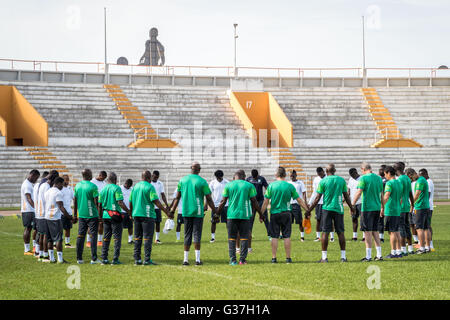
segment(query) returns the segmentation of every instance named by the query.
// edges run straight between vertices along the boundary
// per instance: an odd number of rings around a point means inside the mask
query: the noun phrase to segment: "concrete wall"
[[[6,144],[9,146],[17,145],[32,146],[48,146],[48,124],[44,119],[37,111],[22,95],[14,86],[0,86],[0,116],[2,120],[0,124],[2,132],[5,132]],[[18,142],[18,138],[22,140],[23,144]]]
[[[183,76],[161,75],[117,74],[109,74],[109,83],[124,85],[161,85],[184,86],[206,86],[231,87],[232,77],[220,76]],[[36,81],[42,82],[103,84],[107,82],[107,79],[103,73],[50,72],[44,71],[8,70],[0,70],[0,81],[25,81],[29,82]],[[363,79],[359,77],[311,77],[307,78],[269,77],[245,77],[255,81],[262,81],[265,89],[271,88],[290,87],[362,87],[363,83]],[[368,78],[368,87],[421,87],[444,86],[450,86],[450,78],[409,78],[405,77],[391,78]]]

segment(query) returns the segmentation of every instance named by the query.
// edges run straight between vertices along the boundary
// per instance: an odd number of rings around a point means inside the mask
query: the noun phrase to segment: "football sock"
[[[372,248],[366,248],[366,259],[369,259],[367,260],[371,259],[372,253]]]
[[[408,245],[408,251],[409,253],[413,252],[413,246],[412,245]]]
[[[54,256],[54,250],[48,250],[49,256],[51,261],[53,261],[55,259]]]
[[[176,239],[179,240],[180,240],[180,232],[176,232]]]
[[[304,232],[301,232],[301,238],[304,238]]]
[[[63,262],[63,252],[61,251],[57,251],[57,256],[58,262]]]
[[[357,238],[357,232],[353,232],[353,238]]]
[[[189,251],[184,251],[184,262],[187,262],[188,261]]]
[[[341,250],[341,259],[346,259],[346,251],[345,250]]]
[[[382,257],[382,247],[380,246],[381,247],[376,247],[377,256],[378,258]]]
[[[68,244],[70,243],[70,237],[65,237],[65,243]]]
[[[103,240],[103,234],[98,234],[98,242],[102,242]]]
[[[156,236],[155,240],[159,240],[160,234],[160,232],[156,232]]]
[[[24,250],[25,252],[29,252],[30,250],[30,244],[28,243],[27,245],[25,242],[24,246]]]
[[[323,260],[327,259],[327,251],[322,251],[322,260]]]
[[[200,250],[195,250],[195,256],[196,262],[200,262]]]
[[[417,235],[413,235],[413,238],[416,243],[418,240],[418,236]]]
[[[430,244],[430,248],[433,249],[434,249],[433,242],[431,239]]]
[[[213,239],[215,239],[215,233],[211,233],[212,240]]]
[[[133,236],[131,235],[129,235],[128,238],[128,242],[131,242],[133,240]]]

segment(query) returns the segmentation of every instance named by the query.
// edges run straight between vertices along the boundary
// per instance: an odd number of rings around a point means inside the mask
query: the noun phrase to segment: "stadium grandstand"
[[[296,170],[309,188],[317,167],[335,162],[338,174],[347,179],[350,167],[359,168],[361,161],[369,161],[375,167],[403,160],[407,167],[427,168],[435,184],[435,199],[449,199],[450,150],[450,79],[436,76],[436,70],[429,69],[427,76],[389,77],[389,69],[384,77],[324,76],[320,70],[321,76],[307,76],[299,69],[297,77],[271,76],[277,69],[250,70],[240,69],[239,78],[230,73],[231,68],[194,68],[188,72],[180,67],[137,67],[133,70],[119,68],[117,72],[105,73],[97,64],[98,72],[64,71],[63,64],[53,70],[35,67],[45,64],[33,62],[33,67],[17,67],[12,59],[10,65],[0,70],[0,162],[0,207],[17,207],[20,202],[20,184],[32,168],[42,170],[54,168],[73,176],[73,184],[80,180],[80,173],[83,168],[116,172],[121,183],[129,177],[137,181],[143,168],[161,171],[161,179],[171,194],[180,178],[189,172],[189,164],[194,160],[202,162],[202,177],[211,178],[215,170],[222,169],[229,180],[237,169],[244,169],[248,175],[254,167],[271,180],[275,167],[281,165]],[[79,64],[80,70],[87,66]],[[367,80],[367,88],[362,85]]]

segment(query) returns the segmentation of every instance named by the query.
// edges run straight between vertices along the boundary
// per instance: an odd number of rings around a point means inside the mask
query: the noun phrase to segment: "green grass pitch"
[[[210,213],[205,217],[201,255],[204,265],[199,267],[194,266],[194,253],[191,247],[190,266],[181,266],[183,255],[183,242],[175,243],[175,231],[161,237],[163,244],[153,246],[152,258],[159,266],[133,266],[132,246],[126,243],[127,238],[124,232],[121,259],[123,266],[79,265],[81,289],[68,289],[67,281],[71,275],[67,273],[69,266],[76,266],[75,249],[64,249],[64,257],[71,265],[51,265],[38,262],[31,256],[23,256],[22,226],[21,220],[14,217],[0,217],[0,299],[60,299],[64,300],[85,299],[240,299],[389,299],[450,299],[450,293],[450,232],[450,206],[440,205],[434,209],[433,220],[435,252],[418,256],[410,256],[392,261],[364,263],[358,262],[365,254],[364,243],[347,241],[347,253],[348,263],[339,263],[340,254],[338,241],[330,243],[328,255],[330,263],[326,264],[315,263],[321,258],[320,243],[314,242],[314,220],[312,233],[307,235],[304,244],[299,241],[298,225],[293,226],[292,264],[286,264],[283,244],[279,244],[278,264],[272,266],[270,244],[262,224],[255,223],[253,248],[254,252],[248,255],[249,264],[245,266],[229,266],[225,224],[217,225],[216,243],[210,244]],[[367,272],[369,266],[379,266],[381,289],[369,289],[366,282],[373,273]],[[351,238],[351,220],[346,210],[346,240]],[[390,249],[388,241],[383,244],[383,255],[388,254]],[[77,225],[74,226],[71,239],[74,246]],[[84,250],[84,260],[89,261],[89,247]]]

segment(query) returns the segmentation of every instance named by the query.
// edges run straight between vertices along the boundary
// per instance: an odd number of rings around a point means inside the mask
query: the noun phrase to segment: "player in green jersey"
[[[169,213],[169,209],[161,204],[155,187],[151,184],[152,178],[151,171],[147,170],[142,173],[142,181],[136,184],[132,191],[129,199],[130,205],[130,210],[132,213],[132,217],[134,220],[134,253],[135,265],[156,265],[151,259],[152,242],[155,226],[156,217],[155,206],[156,206],[170,218],[174,217]],[[142,263],[141,255],[142,240],[144,243],[145,258]]]
[[[328,240],[328,235],[333,229],[333,224],[338,237],[341,250],[341,262],[347,262],[346,253],[346,246],[344,232],[344,216],[343,197],[350,208],[351,215],[354,215],[355,211],[352,205],[348,194],[346,181],[341,177],[335,175],[336,169],[334,164],[329,164],[326,169],[327,177],[321,180],[318,187],[316,198],[307,212],[309,214],[319,202],[323,195],[322,218],[324,220],[321,222],[322,232],[322,257],[319,263],[324,263],[328,262],[327,256]]]
[[[237,265],[236,252],[236,240],[239,235],[241,246],[240,255],[239,265],[243,265],[247,264],[246,257],[247,257],[249,236],[251,227],[250,221],[251,222],[253,211],[259,212],[260,222],[264,222],[264,217],[261,213],[260,208],[256,199],[257,192],[255,187],[249,182],[245,181],[245,172],[242,170],[238,170],[234,175],[234,180],[226,184],[223,191],[223,197],[217,210],[219,216],[228,201],[229,203],[227,213],[228,242],[229,246],[230,265]]]
[[[401,182],[395,179],[396,174],[395,170],[392,166],[388,166],[384,169],[385,177],[387,180],[384,191],[384,197],[383,199],[385,204],[381,211],[381,216],[385,216],[385,230],[389,232],[391,248],[391,253],[384,258],[402,258],[400,240],[400,218],[403,188]]]
[[[188,258],[191,244],[193,239],[195,250],[195,265],[199,266],[203,264],[200,258],[201,239],[204,214],[204,198],[206,197],[207,204],[211,209],[216,223],[220,216],[216,214],[216,209],[211,196],[211,191],[206,180],[199,176],[201,169],[199,162],[194,162],[191,166],[191,174],[183,177],[178,183],[177,194],[171,209],[172,216],[174,213],[181,198],[182,201],[182,214],[185,226],[184,229],[185,234],[184,239],[184,256],[183,265],[189,265]]]
[[[98,211],[101,216],[102,214],[104,229],[104,234],[101,260],[102,258],[102,265],[109,264],[108,255],[109,247],[111,242],[111,238],[114,237],[114,255],[112,265],[117,265],[122,263],[119,260],[123,227],[122,226],[122,219],[121,210],[125,211],[129,216],[130,212],[123,202],[123,194],[121,189],[117,184],[117,176],[114,172],[110,172],[107,180],[107,184],[100,193],[98,201]]]
[[[291,264],[291,239],[290,241],[292,227],[291,206],[291,199],[296,200],[299,205],[306,211],[309,209],[306,203],[299,195],[293,185],[285,181],[286,175],[286,171],[284,167],[279,167],[276,173],[276,181],[270,184],[266,190],[265,197],[261,210],[261,212],[265,212],[270,202],[271,204],[269,228],[271,233],[272,255],[272,263],[277,263],[277,259],[276,257],[280,232],[284,241],[286,256],[286,262]],[[310,212],[305,213],[305,217],[310,217]]]
[[[384,203],[383,198],[383,182],[381,177],[373,173],[371,165],[366,162],[362,162],[361,167],[363,175],[358,181],[357,190],[352,200],[352,205],[355,205],[360,197],[362,198],[361,215],[360,226],[361,224],[361,231],[363,231],[366,248],[366,256],[360,261],[364,262],[368,262],[372,260],[372,245],[375,241],[376,253],[375,261],[379,261],[383,260],[382,255],[382,251],[378,229],[380,217],[381,208]]]
[[[422,254],[430,251],[430,247],[431,233],[428,226],[429,222],[429,213],[430,209],[429,200],[429,188],[427,180],[423,176],[419,176],[414,169],[409,168],[406,172],[411,181],[415,181],[414,192],[413,190],[414,198],[414,213],[415,227],[417,231],[419,242],[419,250],[415,253]]]
[[[400,217],[400,236],[402,255],[414,254],[413,244],[412,240],[412,236],[409,219],[410,214],[414,209],[414,199],[411,187],[411,181],[409,177],[404,173],[405,166],[403,162],[398,162],[394,164],[394,168],[396,172],[397,179],[402,185],[402,201]],[[406,246],[406,242],[408,242],[408,251]]]
[[[92,178],[92,171],[89,169],[83,169],[82,174],[83,180],[76,185],[74,191],[74,221],[79,220],[79,225],[77,243],[76,245],[77,249],[77,263],[80,264],[84,263],[82,258],[86,234],[89,228],[89,232],[92,236],[91,239],[91,264],[97,264],[101,262],[97,258],[97,239],[99,220],[103,219],[98,214],[98,188],[94,183],[90,182]]]

